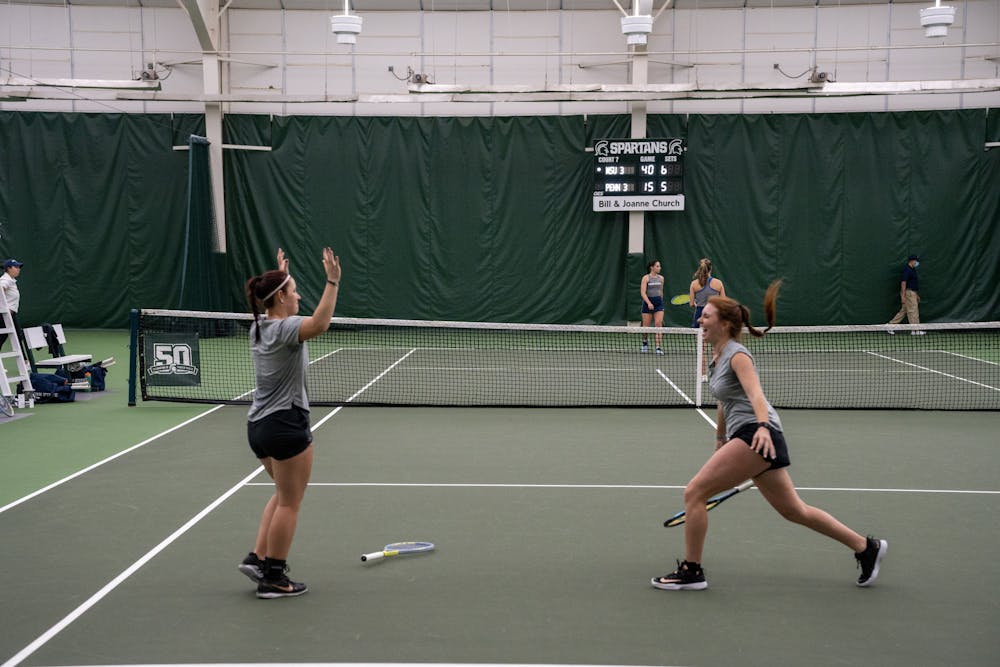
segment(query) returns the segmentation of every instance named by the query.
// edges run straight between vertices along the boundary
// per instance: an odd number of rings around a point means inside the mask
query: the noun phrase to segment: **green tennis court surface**
[[[1000,508],[1000,464],[996,455],[997,412],[783,411],[792,457],[792,474],[806,501],[827,509],[853,527],[889,539],[889,553],[875,587],[858,589],[853,555],[832,541],[783,521],[751,490],[713,511],[705,561],[710,588],[703,592],[666,592],[650,588],[649,578],[670,571],[683,552],[683,529],[663,529],[662,520],[680,508],[682,487],[711,451],[712,428],[697,410],[398,408],[338,410],[316,430],[316,463],[290,561],[293,576],[309,583],[310,593],[292,600],[260,601],[235,566],[250,547],[260,509],[271,491],[244,444],[244,408],[227,406],[0,513],[1,554],[6,565],[0,657],[4,666],[224,663],[466,663],[688,665],[777,664],[994,665],[1000,610],[993,599],[1000,582],[994,517]],[[398,540],[429,540],[438,545],[434,553],[364,565],[359,555]],[[162,403],[107,410],[106,419],[161,416]],[[13,462],[25,446],[2,433]],[[99,425],[106,441],[116,439],[113,421]],[[42,411],[5,429],[46,417]],[[314,425],[332,413],[317,408]],[[138,441],[121,440],[119,451]]]

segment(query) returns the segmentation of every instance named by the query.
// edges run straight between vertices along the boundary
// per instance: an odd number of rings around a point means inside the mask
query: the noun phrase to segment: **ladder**
[[[11,344],[12,352],[0,352],[0,403],[5,403],[8,411],[14,403],[10,400],[14,393],[10,385],[21,382],[24,393],[30,397],[33,392],[28,368],[22,351],[20,339],[14,325],[12,316],[4,292],[0,290],[0,334],[6,333]],[[4,361],[7,357],[15,359],[17,374],[9,377]],[[18,404],[23,407],[23,401]],[[30,398],[28,400],[33,403]]]

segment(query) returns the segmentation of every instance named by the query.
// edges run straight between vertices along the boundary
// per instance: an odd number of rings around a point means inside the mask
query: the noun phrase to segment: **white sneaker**
[[[890,335],[894,335],[897,333],[893,330],[887,330],[887,333]]]

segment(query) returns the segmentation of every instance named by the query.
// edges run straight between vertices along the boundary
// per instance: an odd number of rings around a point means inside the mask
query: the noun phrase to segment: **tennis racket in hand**
[[[371,562],[394,556],[428,552],[435,549],[435,544],[428,542],[410,541],[408,542],[397,542],[388,544],[380,551],[364,554],[360,557],[363,562]]]
[[[683,294],[679,294],[675,296],[670,299],[670,303],[674,305],[686,305],[690,303],[690,298],[689,294],[685,293]]]
[[[713,509],[726,500],[741,492],[746,490],[753,486],[752,480],[747,480],[739,485],[710,498],[706,502],[706,510],[708,511]],[[664,523],[664,527],[673,527],[685,523],[686,517],[686,511],[681,511],[669,518]]]

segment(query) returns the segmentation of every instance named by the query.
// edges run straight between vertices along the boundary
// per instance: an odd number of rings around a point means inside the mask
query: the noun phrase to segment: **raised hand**
[[[322,260],[328,281],[339,282],[341,277],[342,272],[339,258],[335,255],[330,247],[323,248]]]

